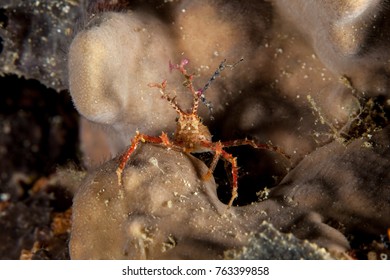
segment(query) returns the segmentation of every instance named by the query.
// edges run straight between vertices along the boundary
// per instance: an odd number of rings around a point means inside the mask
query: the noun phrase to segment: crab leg
[[[120,163],[116,171],[116,172],[118,179],[118,185],[121,186],[122,184],[122,174],[126,164],[128,161],[133,152],[135,151],[138,146],[140,142],[146,142],[158,144],[162,143],[163,144],[169,147],[170,145],[167,134],[163,132],[162,132],[161,136],[158,137],[150,136],[143,134],[139,133],[137,130],[136,135],[132,140],[130,146],[127,150],[122,156],[120,162]]]
[[[232,180],[232,195],[230,200],[228,204],[228,208],[230,208],[232,206],[233,202],[238,196],[238,191],[237,193],[238,185],[238,173],[237,158],[232,156],[232,155],[223,150],[222,150],[221,154],[223,158],[229,162],[230,162],[231,166]]]
[[[223,147],[230,147],[246,145],[252,146],[253,148],[260,149],[264,149],[272,151],[278,153],[282,155],[288,159],[290,159],[290,156],[289,156],[280,149],[279,147],[267,144],[260,143],[256,143],[255,141],[247,139],[241,139],[237,140],[227,141],[221,143]]]
[[[233,201],[237,198],[238,194],[237,192],[238,186],[238,172],[237,159],[230,154],[223,150],[224,146],[220,141],[215,143],[202,142],[202,146],[208,147],[215,152],[212,162],[208,170],[208,171],[203,177],[204,180],[208,180],[214,171],[215,168],[221,156],[227,161],[231,164],[232,182],[232,195],[228,205],[229,209],[232,205]]]
[[[222,147],[221,142],[217,142],[214,146],[213,143],[202,143],[202,145],[207,147],[212,148],[212,149],[215,153],[212,161],[206,174],[204,175],[203,176],[203,180],[209,180],[211,176],[214,171],[219,160],[223,150],[223,145]]]

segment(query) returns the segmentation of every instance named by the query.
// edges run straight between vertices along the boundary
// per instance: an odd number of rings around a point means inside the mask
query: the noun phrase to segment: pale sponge
[[[207,167],[200,161],[191,156],[163,148],[150,145],[142,145],[136,151],[123,175],[123,187],[118,187],[116,174],[117,160],[111,160],[89,176],[81,187],[74,200],[74,207],[72,235],[70,243],[70,252],[73,259],[189,259],[221,258],[226,248],[238,248],[247,238],[245,234],[246,229],[234,224],[234,210],[225,212],[226,206],[220,202],[216,196],[214,180],[200,181],[201,174],[207,173]]]
[[[80,114],[89,120],[107,126],[116,139],[110,143],[113,155],[127,145],[130,137],[138,129],[149,133],[166,128],[169,123],[175,124],[167,119],[170,115],[174,120],[174,111],[167,110],[166,106],[162,106],[157,92],[151,90],[145,81],[162,81],[161,73],[168,73],[168,62],[171,57],[169,40],[160,22],[148,15],[129,13],[104,13],[94,18],[87,28],[75,37],[70,47],[69,54],[69,87],[74,103]]]
[[[299,0],[294,2],[283,0],[276,0],[275,5],[283,16],[295,24],[311,43],[316,54],[328,69],[339,75],[346,75],[353,80],[355,86],[363,91],[370,91],[376,94],[385,94],[390,86],[388,78],[388,67],[385,62],[390,58],[388,50],[389,41],[388,32],[389,21],[388,17],[389,9],[387,2],[382,0],[311,1]]]
[[[290,227],[297,217],[304,215],[301,210],[283,206],[277,202],[269,200],[261,204],[255,204],[247,207],[227,209],[226,205],[220,202],[216,194],[216,186],[214,180],[203,181],[199,178],[208,171],[203,162],[189,155],[161,147],[147,144],[137,149],[124,172],[122,188],[118,186],[116,177],[117,159],[111,160],[89,175],[74,198],[72,231],[70,242],[71,259],[211,259],[234,258],[236,253],[249,244],[255,234],[265,229],[259,225],[266,219],[276,220],[280,228]],[[341,234],[335,230],[329,234],[329,228],[318,219],[303,219],[302,224],[303,228],[318,227],[316,238],[322,238],[323,243],[332,248],[345,249],[348,245]],[[272,245],[274,258],[285,258],[278,252],[279,246],[283,243],[282,253],[288,246],[288,251],[294,251],[297,258],[310,258],[316,249],[311,249],[311,253],[286,239]],[[288,215],[278,216],[278,213],[295,212],[293,219]],[[316,258],[322,258],[323,250],[315,254]],[[309,232],[305,232],[301,237],[309,236]],[[267,254],[269,247],[261,249]]]

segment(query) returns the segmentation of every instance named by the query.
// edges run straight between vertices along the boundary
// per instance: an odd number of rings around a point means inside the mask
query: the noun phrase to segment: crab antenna
[[[205,97],[204,92],[209,88],[211,84],[221,73],[226,67],[233,68],[239,63],[243,61],[245,59],[241,58],[240,60],[235,63],[231,65],[226,64],[226,59],[223,60],[218,67],[214,73],[202,89],[198,90],[199,94],[199,98],[201,99],[202,103],[204,103],[207,108],[209,109],[210,113],[212,113],[213,109],[211,102],[208,102]]]

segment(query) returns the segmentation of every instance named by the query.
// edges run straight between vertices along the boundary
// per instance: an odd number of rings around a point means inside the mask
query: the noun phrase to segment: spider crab
[[[189,61],[187,59],[183,59],[180,64],[174,65],[170,63],[170,69],[176,69],[180,71],[185,78],[183,85],[188,88],[193,97],[193,104],[191,109],[187,112],[181,109],[175,100],[175,97],[171,98],[167,92],[167,81],[165,80],[161,83],[150,83],[149,86],[160,89],[161,97],[169,102],[178,115],[174,137],[172,141],[164,131],[160,136],[150,136],[136,131],[136,134],[132,140],[129,148],[123,153],[118,167],[116,171],[118,179],[118,183],[121,187],[122,181],[122,174],[125,166],[132,154],[141,142],[146,143],[161,144],[169,149],[173,149],[181,151],[185,153],[193,153],[210,152],[215,153],[207,173],[203,175],[203,181],[210,178],[220,158],[221,157],[231,164],[232,186],[231,200],[228,203],[228,207],[232,206],[233,202],[238,196],[238,170],[237,159],[223,149],[226,147],[245,145],[249,145],[257,149],[265,149],[277,152],[287,157],[278,147],[266,144],[257,143],[252,140],[245,139],[222,142],[222,141],[213,142],[211,133],[207,127],[203,124],[201,119],[198,115],[198,108],[200,100],[212,111],[211,104],[206,101],[204,93],[211,83],[220,73],[226,66],[233,67],[243,59],[233,65],[225,65],[226,60],[223,61],[210,79],[203,88],[199,90],[195,90],[192,82],[193,75],[188,74],[185,68]]]

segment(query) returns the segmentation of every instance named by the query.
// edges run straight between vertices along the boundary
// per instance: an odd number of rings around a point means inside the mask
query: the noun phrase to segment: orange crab
[[[132,140],[130,146],[122,156],[116,172],[118,177],[118,184],[122,185],[122,173],[128,160],[139,144],[141,142],[145,142],[157,144],[161,144],[170,149],[178,150],[187,153],[214,152],[213,158],[207,173],[202,176],[205,181],[210,178],[221,156],[225,160],[231,164],[232,184],[232,195],[227,207],[231,206],[238,195],[237,191],[238,187],[238,172],[237,159],[223,149],[234,146],[247,145],[260,149],[265,149],[277,152],[287,157],[278,147],[266,144],[259,144],[251,140],[245,139],[222,142],[220,141],[212,142],[212,136],[208,128],[202,122],[198,114],[198,108],[200,99],[212,111],[211,105],[205,100],[204,93],[211,83],[220,73],[227,66],[234,67],[238,62],[233,65],[226,65],[226,60],[223,61],[210,79],[203,88],[199,90],[195,90],[192,83],[193,75],[188,74],[184,66],[189,63],[187,59],[183,59],[180,64],[176,65],[170,64],[170,69],[176,69],[180,71],[186,79],[183,85],[189,89],[193,97],[193,104],[191,109],[187,112],[181,109],[175,100],[175,97],[171,98],[166,90],[167,82],[165,79],[161,84],[155,83],[148,84],[151,87],[159,88],[162,98],[168,101],[178,114],[176,129],[173,140],[169,139],[167,134],[163,132],[160,136],[151,136],[143,134],[137,131],[135,136]]]

